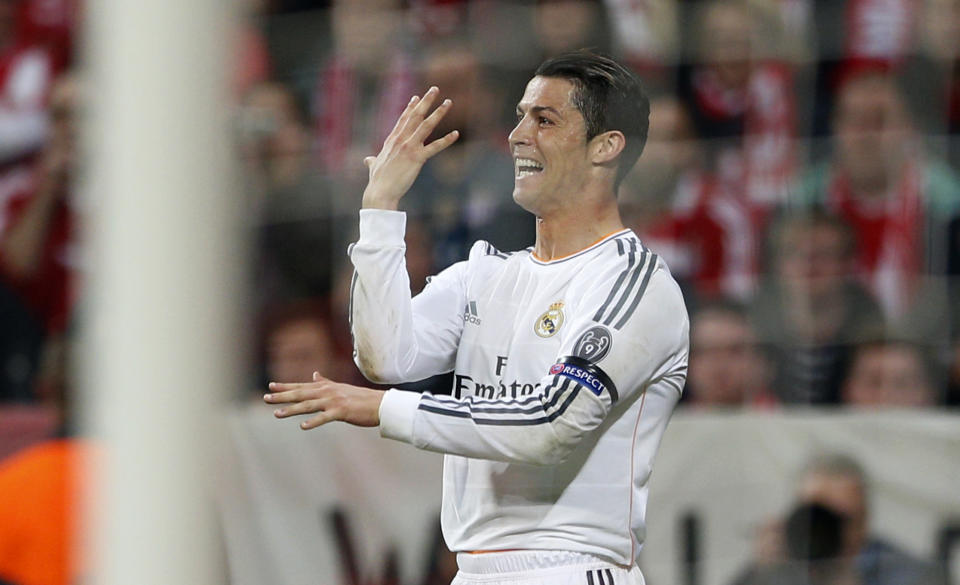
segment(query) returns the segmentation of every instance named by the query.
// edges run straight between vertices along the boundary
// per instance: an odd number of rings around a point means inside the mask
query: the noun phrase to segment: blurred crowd
[[[933,561],[912,555],[897,545],[875,534],[871,522],[870,479],[856,459],[841,453],[823,452],[811,458],[797,476],[794,506],[781,517],[772,519],[759,527],[755,535],[753,560],[730,585],[947,585],[950,581],[945,558],[938,557]]]
[[[586,46],[621,58],[643,77],[652,102],[650,137],[644,154],[619,191],[622,217],[650,248],[665,258],[683,288],[692,319],[690,369],[683,404],[688,408],[779,408],[802,404],[854,407],[951,407],[960,401],[960,159],[960,0],[343,0],[249,0],[233,25],[234,60],[230,76],[236,147],[254,254],[249,260],[250,382],[238,395],[259,396],[266,380],[307,381],[314,370],[344,381],[362,381],[351,361],[347,316],[351,272],[345,249],[354,238],[366,172],[362,157],[375,153],[410,96],[434,84],[455,103],[436,135],[457,128],[462,138],[428,163],[401,205],[408,214],[407,257],[413,293],[424,287],[427,277],[463,257],[474,239],[483,239],[504,250],[528,247],[534,239],[534,220],[512,202],[513,165],[506,141],[525,82],[543,57]],[[0,0],[0,401],[42,403],[59,394],[83,271],[74,113],[94,96],[75,69],[79,0]],[[427,383],[435,391],[450,391],[442,377]]]

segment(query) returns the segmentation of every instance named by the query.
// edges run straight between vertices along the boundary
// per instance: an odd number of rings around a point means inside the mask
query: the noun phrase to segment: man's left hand
[[[370,427],[379,425],[379,409],[384,393],[382,391],[335,382],[325,378],[315,371],[312,383],[269,383],[270,394],[264,395],[264,401],[269,404],[284,405],[274,411],[276,418],[285,418],[296,415],[320,413],[299,424],[305,431],[333,421],[343,421],[357,426]]]

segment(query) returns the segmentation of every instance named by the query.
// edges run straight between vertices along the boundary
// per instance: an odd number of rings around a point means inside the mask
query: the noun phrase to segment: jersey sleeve
[[[653,253],[636,251],[628,260],[624,253],[624,263],[582,294],[575,306],[557,357],[539,381],[536,392],[528,397],[495,399],[417,395],[388,390],[381,405],[381,436],[408,442],[423,449],[476,458],[535,464],[555,464],[565,459],[588,434],[597,429],[617,406],[644,398],[666,418],[682,392],[686,374],[689,322],[679,288]]]
[[[379,383],[399,383],[420,380],[453,369],[463,323],[460,317],[465,300],[464,283],[465,262],[457,263],[432,278],[420,294],[412,299],[406,266],[404,238],[406,215],[401,212],[378,210],[360,210],[360,240],[351,245],[348,252],[355,269],[351,283],[349,315],[354,347],[354,359],[361,372],[371,381]]]

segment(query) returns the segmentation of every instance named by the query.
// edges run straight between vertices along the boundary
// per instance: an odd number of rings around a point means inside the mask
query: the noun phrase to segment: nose
[[[530,120],[529,116],[523,116],[517,123],[513,130],[510,133],[508,137],[508,142],[511,147],[522,145],[530,144],[530,130],[531,126],[529,120]]]

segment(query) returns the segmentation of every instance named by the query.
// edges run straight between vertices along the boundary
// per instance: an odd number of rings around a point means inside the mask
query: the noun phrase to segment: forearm
[[[367,378],[375,382],[399,382],[404,380],[410,360],[410,343],[403,341],[413,339],[412,314],[412,303],[405,259],[404,233],[405,215],[398,213],[361,212],[359,241],[350,248],[350,256],[355,269],[351,284],[350,319],[357,365]]]
[[[468,457],[538,465],[555,464],[565,459],[576,447],[584,436],[600,425],[606,414],[608,406],[583,386],[562,378],[552,378],[541,393],[522,399],[487,400],[463,399],[426,395],[421,396],[395,390],[387,391],[380,408],[381,436],[409,443],[421,449]]]
[[[355,271],[351,286],[350,322],[353,335],[356,364],[371,381],[382,383],[399,383],[424,379],[453,369],[463,327],[462,310],[465,301],[464,278],[465,262],[457,263],[434,277],[420,294],[412,299],[406,267],[403,239],[405,215],[401,213],[376,210],[360,210],[360,240],[349,249]]]
[[[36,273],[44,244],[46,240],[57,199],[53,185],[43,185],[38,193],[28,204],[26,208],[7,234],[0,238],[0,255],[6,268],[13,277],[19,279],[29,279]]]

